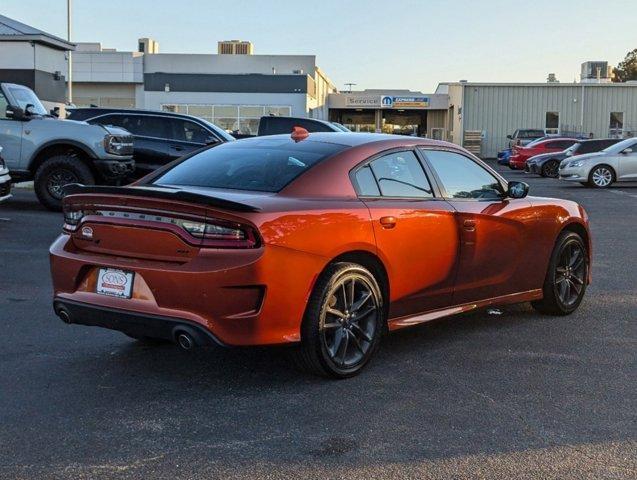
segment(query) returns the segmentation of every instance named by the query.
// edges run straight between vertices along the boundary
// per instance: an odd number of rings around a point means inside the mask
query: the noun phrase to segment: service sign
[[[96,292],[99,294],[124,298],[130,298],[131,296],[134,276],[133,272],[128,272],[116,269],[102,268],[99,271]]]

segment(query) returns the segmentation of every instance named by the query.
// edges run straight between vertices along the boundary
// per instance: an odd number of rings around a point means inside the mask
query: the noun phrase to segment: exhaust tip
[[[70,315],[68,311],[64,309],[60,309],[58,313],[58,315],[64,323],[70,324],[71,323],[71,319]]]
[[[183,332],[177,333],[177,343],[181,349],[185,351],[189,351],[193,349],[195,345],[194,339],[187,333]]]

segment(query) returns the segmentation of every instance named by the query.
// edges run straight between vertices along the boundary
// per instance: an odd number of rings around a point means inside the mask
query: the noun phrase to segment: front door
[[[444,196],[456,212],[456,224],[461,237],[460,254],[452,304],[457,305],[525,291],[537,287],[535,275],[529,274],[537,268],[533,263],[533,238],[537,219],[530,201],[526,199],[502,198],[502,184],[491,172],[469,157],[454,152],[437,150],[422,150],[441,184]]]
[[[637,180],[637,140],[632,145],[628,146],[631,151],[625,151],[619,154],[617,175],[619,180]]]
[[[402,317],[448,306],[451,301],[459,243],[453,208],[446,202],[434,196],[434,192],[421,163],[415,152],[411,150],[398,150],[377,157],[356,172],[354,177],[358,192],[370,211],[379,255],[386,266],[390,280],[390,318]]]
[[[3,149],[1,154],[5,161],[10,171],[15,170],[26,169],[26,166],[22,165],[20,161],[21,157],[21,150],[23,122],[6,117],[6,111],[8,104],[7,99],[0,90],[0,145]]]

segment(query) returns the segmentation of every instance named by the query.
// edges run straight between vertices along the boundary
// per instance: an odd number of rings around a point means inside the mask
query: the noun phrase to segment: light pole
[[[67,100],[68,104],[72,104],[73,99],[72,90],[72,52],[70,49],[68,52],[68,62],[67,85]],[[72,35],[72,0],[67,0],[67,39],[70,44]]]

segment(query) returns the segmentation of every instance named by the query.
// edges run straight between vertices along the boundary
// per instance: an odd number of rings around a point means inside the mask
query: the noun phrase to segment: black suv
[[[205,146],[234,141],[233,137],[217,126],[205,120],[193,116],[159,111],[115,109],[92,107],[90,108],[76,108],[69,110],[68,119],[82,121],[107,126],[115,126],[123,128],[134,136],[134,157],[136,168],[136,176],[142,176],[168,163],[173,160]]]
[[[261,136],[283,134],[289,134],[293,131],[294,127],[299,127],[303,128],[309,132],[347,132],[351,131],[339,123],[316,119],[301,117],[296,117],[276,116],[270,115],[260,117],[257,136]],[[253,137],[255,135],[246,134],[242,134],[238,132],[233,132],[232,135],[238,139]]]

